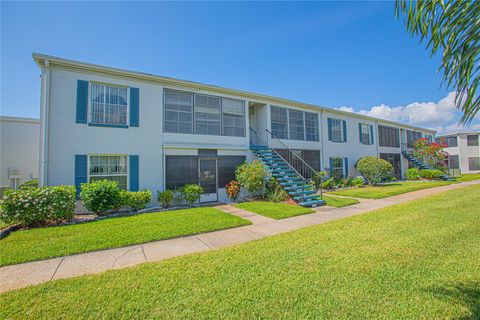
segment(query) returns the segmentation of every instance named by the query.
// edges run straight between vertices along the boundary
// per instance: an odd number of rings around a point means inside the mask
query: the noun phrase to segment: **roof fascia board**
[[[401,123],[336,109],[309,104],[287,99],[281,98],[239,90],[225,88],[213,85],[209,85],[191,81],[177,79],[140,72],[126,70],[87,63],[36,53],[32,53],[33,58],[39,67],[45,66],[44,62],[48,61],[51,68],[55,68],[64,69],[77,72],[89,73],[94,72],[104,75],[106,74],[112,76],[158,83],[182,87],[197,90],[201,90],[238,96],[254,100],[258,102],[269,104],[277,104],[302,108],[306,108],[311,110],[328,112],[346,116],[359,118],[375,122],[393,125],[401,128],[419,130],[429,132],[435,135],[435,130],[428,129]]]

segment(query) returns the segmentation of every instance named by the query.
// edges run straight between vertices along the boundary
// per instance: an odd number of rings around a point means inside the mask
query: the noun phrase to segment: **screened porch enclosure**
[[[219,201],[218,190],[224,188],[230,181],[235,179],[235,168],[247,160],[245,155],[238,156],[218,155],[217,150],[211,149],[200,149],[197,155],[166,155],[165,160],[165,189],[174,190],[182,187],[188,184],[195,184],[199,185],[204,189],[204,193],[201,198],[201,202]]]

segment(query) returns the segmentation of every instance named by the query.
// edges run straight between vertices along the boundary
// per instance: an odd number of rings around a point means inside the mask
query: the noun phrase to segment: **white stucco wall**
[[[468,157],[480,157],[480,146],[467,146],[467,135],[473,135],[476,133],[470,133],[466,134],[455,134],[457,137],[458,147],[449,147],[445,149],[450,155],[459,155],[459,164],[461,173],[476,173],[480,172],[479,170],[470,170],[469,167]],[[480,132],[476,134],[480,136]]]
[[[48,135],[49,139],[47,173],[47,185],[74,185],[74,159],[76,154],[114,154],[139,155],[140,164],[139,169],[139,177],[140,189],[150,189],[153,193],[164,188],[164,149],[172,148],[181,154],[189,149],[213,148],[221,150],[243,150],[244,155],[248,149],[248,130],[245,137],[233,137],[190,134],[163,133],[163,86],[148,82],[106,77],[93,74],[81,74],[63,70],[54,69],[51,71],[50,116]],[[140,127],[121,128],[99,127],[75,123],[76,115],[76,100],[77,80],[93,81],[139,88],[140,92]],[[184,88],[168,86],[172,89],[182,89]],[[227,96],[238,99],[242,97]],[[199,90],[194,92],[208,93]]]
[[[19,184],[37,178],[38,170],[40,129],[39,120],[35,119],[11,117],[0,117],[0,187],[14,187],[14,181],[9,178],[9,168],[15,167],[20,170],[20,177],[17,182]]]
[[[234,95],[179,85],[165,85],[160,81],[154,81],[129,77],[108,76],[92,72],[76,72],[52,67],[48,81],[49,95],[46,101],[49,117],[47,134],[48,140],[46,185],[74,184],[74,160],[76,154],[114,154],[139,155],[139,189],[150,189],[155,196],[157,190],[164,190],[165,155],[197,154],[198,149],[217,149],[219,155],[246,155],[248,162],[255,158],[249,148],[249,102],[255,103],[255,129],[266,138],[265,129],[271,129],[270,112],[271,105],[318,113],[320,141],[316,142],[311,141],[283,140],[286,145],[293,149],[321,150],[321,167],[323,171],[328,165],[329,157],[341,156],[349,159],[349,173],[352,177],[357,174],[354,168],[356,161],[363,156],[380,154],[378,152],[401,153],[400,148],[379,148],[377,126],[380,120],[366,119],[358,115],[325,110],[318,108],[304,108],[260,99],[250,100],[241,95]],[[163,133],[163,93],[165,88],[239,99],[244,101],[246,120],[246,137],[236,137],[188,134]],[[75,123],[77,79],[140,88],[140,112],[139,127],[120,128],[98,127]],[[328,141],[327,117],[347,120],[347,143],[337,143]],[[374,144],[365,146],[359,142],[359,123],[365,123],[374,126]],[[226,200],[225,193],[222,187],[219,191],[219,200]]]

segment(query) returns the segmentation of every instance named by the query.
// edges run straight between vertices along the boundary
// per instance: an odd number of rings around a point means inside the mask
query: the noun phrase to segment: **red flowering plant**
[[[237,199],[240,193],[240,184],[238,181],[234,180],[232,180],[225,186],[226,190],[227,196],[233,201]]]
[[[437,169],[439,170],[446,171],[447,167],[448,153],[443,149],[447,146],[443,143],[430,142],[427,138],[421,138],[414,142],[414,150],[413,152],[414,156],[422,161],[433,169]]]

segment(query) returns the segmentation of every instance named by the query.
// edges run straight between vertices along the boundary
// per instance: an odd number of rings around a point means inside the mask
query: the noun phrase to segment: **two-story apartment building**
[[[152,191],[170,189],[189,183],[199,183],[205,190],[202,201],[226,200],[224,187],[234,176],[235,167],[245,161],[252,161],[255,157],[250,148],[251,140],[261,140],[280,151],[287,148],[292,149],[316,170],[326,170],[336,174],[355,176],[354,165],[359,158],[368,155],[379,156],[391,162],[395,169],[392,174],[400,179],[409,165],[400,152],[402,145],[411,145],[417,137],[433,138],[435,131],[371,117],[270,96],[154,75],[68,60],[41,54],[32,54],[41,71],[41,135],[39,179],[42,185],[68,184],[77,186],[81,183],[98,179],[114,179],[123,187],[132,190],[148,188]]]
[[[455,132],[449,134],[441,135],[436,138],[436,142],[445,144],[447,146],[445,150],[449,155],[448,163],[449,169],[455,170],[459,169],[461,173],[480,173],[480,145],[479,147],[480,132]]]

